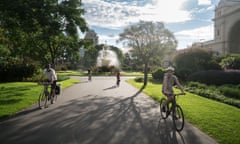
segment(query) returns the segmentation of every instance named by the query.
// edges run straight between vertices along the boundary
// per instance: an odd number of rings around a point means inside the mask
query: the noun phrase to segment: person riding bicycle
[[[56,93],[55,95],[56,88],[57,76],[55,71],[52,67],[51,69],[51,64],[47,64],[40,79],[40,81],[43,81],[43,78],[46,77],[47,83],[48,81],[51,85],[51,91],[53,95],[51,96],[55,97]]]
[[[167,72],[165,73],[163,79],[162,92],[166,97],[167,95],[167,99],[163,105],[162,109],[164,113],[165,111],[166,113],[166,105],[167,107],[169,103],[173,101],[174,97],[174,93],[173,88],[175,84],[176,84],[183,94],[185,94],[184,90],[179,81],[178,80],[177,76],[175,75],[174,74],[174,68],[170,66],[170,67],[167,68]]]
[[[120,71],[118,70],[116,74],[116,81],[117,79],[116,84],[118,87],[120,84]]]

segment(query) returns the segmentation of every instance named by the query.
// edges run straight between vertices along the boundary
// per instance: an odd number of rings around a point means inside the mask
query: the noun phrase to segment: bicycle
[[[42,91],[41,91],[39,96],[38,103],[39,108],[46,108],[47,106],[47,102],[50,101],[52,105],[56,100],[57,102],[57,98],[58,96],[56,95],[60,94],[60,84],[56,85],[56,88],[55,92],[56,90],[55,94],[56,93],[54,97],[51,90],[49,92],[49,85],[51,85],[51,83],[47,82],[42,82],[37,84],[42,85],[43,85],[43,87]]]
[[[166,98],[162,98],[160,101],[160,109],[161,117],[164,119],[168,118],[169,114],[170,115],[172,116],[173,124],[174,127],[178,132],[182,130],[184,126],[184,121],[185,123],[183,111],[179,104],[176,103],[176,96],[183,95],[185,95],[185,93],[180,93],[178,94],[174,94],[174,98],[172,102],[170,102],[166,109],[166,105],[165,108],[163,106],[164,102],[165,104]],[[163,109],[163,108],[165,109],[165,113]],[[170,105],[170,109],[169,111],[169,107]]]

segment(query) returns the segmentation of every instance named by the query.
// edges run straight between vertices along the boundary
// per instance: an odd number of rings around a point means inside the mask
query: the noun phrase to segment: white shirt
[[[44,75],[48,78],[47,79],[51,81],[51,80],[53,81],[57,80],[57,76],[55,70],[51,68],[48,70],[49,69],[44,69],[43,74]],[[53,76],[53,80],[52,80],[52,76]]]

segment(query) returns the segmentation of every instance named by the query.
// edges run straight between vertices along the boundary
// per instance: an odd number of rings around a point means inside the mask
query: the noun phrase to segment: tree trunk
[[[148,63],[145,63],[144,66],[144,87],[148,86],[147,85],[148,79]]]

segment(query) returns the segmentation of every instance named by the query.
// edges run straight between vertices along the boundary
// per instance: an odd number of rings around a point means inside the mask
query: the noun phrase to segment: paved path
[[[120,87],[115,87],[115,77],[93,77],[93,82],[87,82],[87,77],[74,77],[81,80],[81,83],[75,85],[64,90],[62,95],[55,104],[51,105],[47,108],[42,110],[38,109],[36,105],[10,119],[0,122],[0,143],[3,144],[216,144],[216,141],[203,133],[196,128],[189,124],[186,124],[183,131],[179,133],[173,130],[170,119],[164,120],[160,120],[159,105],[144,94],[139,92],[136,88],[127,83],[122,79]]]

